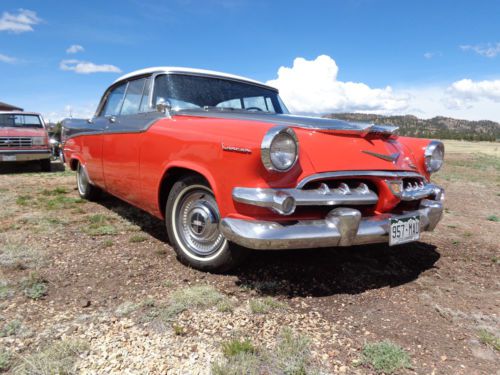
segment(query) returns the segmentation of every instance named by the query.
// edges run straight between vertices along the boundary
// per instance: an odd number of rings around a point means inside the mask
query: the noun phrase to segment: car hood
[[[43,128],[11,127],[0,127],[0,137],[26,137],[45,136],[47,132]]]
[[[216,118],[263,122],[292,127],[297,127],[306,129],[339,134],[372,134],[376,133],[383,134],[393,134],[398,128],[393,126],[377,125],[372,123],[350,122],[341,120],[284,114],[274,114],[262,112],[251,112],[243,110],[204,109],[187,109],[174,112],[178,115],[184,115],[198,117]]]
[[[306,158],[311,167],[318,173],[331,171],[354,170],[392,170],[417,171],[420,161],[415,159],[414,154],[393,133],[398,129],[394,127],[321,118],[286,115],[280,115],[242,111],[200,110],[179,110],[176,115],[210,119],[222,119],[218,124],[219,130],[226,140],[231,140],[229,144],[241,147],[247,147],[258,137],[258,148],[264,132],[271,126],[281,125],[294,128],[299,140],[301,160],[304,163]],[[249,120],[261,125],[268,124],[264,128],[256,126],[253,133],[235,131],[235,123],[227,124],[231,120],[236,120],[247,128]]]

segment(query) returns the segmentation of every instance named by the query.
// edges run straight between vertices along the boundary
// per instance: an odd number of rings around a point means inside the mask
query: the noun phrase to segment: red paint
[[[423,149],[430,141],[426,140],[393,136],[389,138],[380,136],[337,135],[330,133],[294,128],[300,143],[299,162],[287,173],[269,172],[261,164],[260,147],[264,134],[275,124],[251,121],[180,116],[159,120],[144,133],[93,135],[80,135],[68,140],[65,145],[65,155],[68,163],[75,159],[85,164],[92,182],[107,191],[161,218],[163,208],[159,206],[159,199],[161,182],[173,168],[183,168],[193,170],[205,177],[213,189],[222,217],[240,217],[264,219],[278,217],[268,210],[235,203],[232,198],[232,187],[271,187],[278,188],[295,187],[300,180],[314,173],[348,170],[377,170],[417,172],[429,178],[424,166]],[[371,178],[379,190],[380,201],[376,208],[377,213],[387,211],[399,203],[379,178]],[[394,163],[363,153],[362,150],[385,154],[400,153],[398,160]],[[223,151],[222,145],[251,149],[251,154]],[[289,220],[314,216],[309,211],[285,218]],[[412,163],[417,169],[411,168]]]

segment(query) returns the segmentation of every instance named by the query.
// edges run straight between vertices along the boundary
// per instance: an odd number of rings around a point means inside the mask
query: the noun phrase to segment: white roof
[[[208,70],[182,67],[176,67],[163,66],[159,67],[154,67],[137,70],[119,77],[114,83],[136,76],[140,75],[149,74],[157,72],[174,73],[179,73],[196,74],[214,76],[242,81],[244,81],[262,86],[271,87],[261,82],[251,79],[244,77],[220,72]]]

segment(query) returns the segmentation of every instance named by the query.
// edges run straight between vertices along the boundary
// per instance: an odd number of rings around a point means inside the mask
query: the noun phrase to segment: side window
[[[217,104],[216,107],[223,108],[232,108],[241,109],[242,107],[242,103],[240,99],[231,99]]]
[[[126,87],[128,83],[124,83],[116,87],[109,93],[103,110],[100,116],[114,116],[119,114],[121,108]]]
[[[149,103],[150,93],[150,86],[151,78],[147,77],[145,80],[144,88],[141,102],[139,110],[141,113],[150,111]]]
[[[245,108],[257,108],[261,110],[262,111],[269,111],[266,104],[264,97],[260,96],[256,97],[249,97],[243,98]]]
[[[155,79],[153,97],[153,107],[156,107],[156,105],[159,101],[164,100],[168,100],[169,98],[168,91],[168,87],[167,76],[165,75],[160,75]]]
[[[136,80],[130,81],[128,85],[121,110],[121,115],[129,115],[138,113],[140,108],[144,88],[144,84],[146,80],[145,78],[141,78]]]

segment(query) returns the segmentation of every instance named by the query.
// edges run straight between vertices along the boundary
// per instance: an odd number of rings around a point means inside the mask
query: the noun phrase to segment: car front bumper
[[[30,161],[37,160],[50,159],[51,155],[51,151],[47,149],[48,150],[0,150],[0,162],[15,162]]]
[[[286,225],[276,222],[247,220],[231,218],[225,218],[221,221],[219,226],[222,233],[228,240],[245,247],[253,249],[293,249],[344,246],[389,242],[389,235],[391,219],[400,219],[416,215],[420,216],[420,231],[432,231],[440,220],[443,212],[443,206],[440,200],[422,199],[418,210],[408,211],[401,214],[384,214],[368,217],[362,217],[359,210],[341,207],[335,208],[322,220],[308,220],[298,221],[294,224]]]

